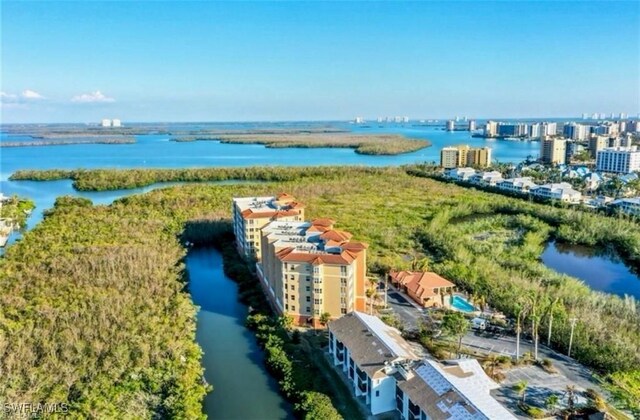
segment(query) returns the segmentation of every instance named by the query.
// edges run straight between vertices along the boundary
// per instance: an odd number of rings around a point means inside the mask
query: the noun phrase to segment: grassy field
[[[356,153],[370,155],[394,155],[416,151],[430,146],[430,142],[423,140],[411,140],[399,135],[362,134],[341,133],[277,133],[255,134],[228,134],[208,136],[197,136],[175,137],[173,141],[199,141],[214,140],[231,144],[259,144],[269,148],[353,148]]]
[[[188,221],[196,219],[212,220],[229,218],[231,197],[289,192],[307,205],[308,217],[331,217],[338,221],[338,227],[352,232],[356,238],[370,243],[368,263],[370,270],[381,273],[393,268],[411,268],[412,261],[427,259],[431,268],[511,317],[523,310],[527,327],[535,316],[545,337],[551,313],[553,317],[552,346],[564,352],[568,345],[569,317],[579,318],[573,345],[574,357],[605,375],[618,374],[618,383],[635,390],[640,359],[640,317],[636,301],[591,291],[583,283],[547,269],[537,260],[547,239],[597,246],[611,246],[636,267],[640,261],[640,226],[630,221],[537,204],[408,175],[403,168],[250,168],[241,170],[246,179],[255,178],[267,182],[233,185],[192,185],[168,188],[125,198],[109,206],[87,207],[77,200],[64,201],[55,212],[8,251],[0,266],[0,331],[5,331],[5,340],[0,339],[0,369],[7,374],[0,380],[0,399],[10,396],[20,400],[37,396],[39,400],[74,401],[81,413],[87,413],[86,398],[109,395],[104,401],[113,409],[117,401],[140,401],[133,390],[144,389],[149,412],[157,412],[158,389],[168,389],[155,382],[158,387],[122,386],[119,381],[140,370],[158,379],[177,367],[154,358],[163,349],[179,354],[194,345],[188,297],[174,288],[180,284],[179,265],[183,254],[177,239]],[[168,171],[113,171],[83,172],[75,178],[105,187],[127,185],[141,173],[145,183],[172,173]],[[97,287],[105,275],[110,277],[109,287],[123,302],[119,311],[86,287]],[[180,386],[197,400],[202,390],[197,387],[197,353],[193,353],[189,373]],[[146,304],[152,316],[139,318],[130,302],[149,293],[145,288],[158,288],[162,293]],[[87,382],[87,378],[99,377],[117,366],[114,382]],[[221,176],[223,170],[188,170],[191,177]],[[76,373],[55,369],[59,354],[66,354],[65,361]],[[139,344],[151,339],[157,345],[136,355]],[[174,311],[181,306],[168,326],[161,311]],[[110,354],[112,341],[121,343],[117,354]],[[628,392],[617,385],[621,402]],[[237,175],[239,170],[225,170],[226,175]],[[65,325],[74,335],[62,335]],[[93,335],[99,325],[104,336]],[[138,282],[142,266],[145,282]],[[92,311],[83,310],[90,301]],[[173,173],[186,175],[182,169]]]

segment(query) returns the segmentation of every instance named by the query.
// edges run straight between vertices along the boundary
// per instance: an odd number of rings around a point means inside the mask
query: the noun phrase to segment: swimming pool
[[[454,295],[452,298],[451,304],[453,308],[463,312],[469,313],[477,311],[477,309],[469,302],[464,298],[463,297],[458,295]]]

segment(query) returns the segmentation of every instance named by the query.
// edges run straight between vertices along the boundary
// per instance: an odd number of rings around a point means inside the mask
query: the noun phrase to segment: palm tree
[[[489,376],[489,377],[494,378],[495,370],[496,368],[500,363],[498,356],[494,353],[490,353],[486,358],[483,363],[483,367],[487,372]]]
[[[521,401],[524,405],[526,398],[526,390],[528,386],[528,381],[524,380],[520,381],[514,385],[514,389],[521,398]]]
[[[527,299],[531,314],[532,329],[532,333],[534,341],[534,360],[538,361],[538,339],[539,317],[537,311],[540,299],[540,294],[538,290],[529,295]]]
[[[559,398],[557,394],[551,394],[546,398],[545,403],[546,408],[552,412],[553,413],[559,401]]]

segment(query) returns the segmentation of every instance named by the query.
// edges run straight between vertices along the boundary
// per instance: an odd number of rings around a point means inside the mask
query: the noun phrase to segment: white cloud
[[[0,94],[0,99],[3,101],[8,101],[12,100],[17,99],[17,95],[4,92],[5,91],[1,91]]]
[[[88,93],[77,95],[71,98],[71,102],[86,103],[109,102],[115,102],[115,98],[108,97],[98,90]]]
[[[37,92],[33,90],[29,89],[25,89],[21,94],[21,97],[25,99],[31,100],[36,99],[45,99],[45,97]]]

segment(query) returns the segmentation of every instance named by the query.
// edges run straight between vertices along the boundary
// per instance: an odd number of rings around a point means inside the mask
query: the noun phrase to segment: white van
[[[471,320],[471,325],[472,329],[484,330],[485,329],[487,325],[487,321],[486,320],[482,318],[476,317]]]

